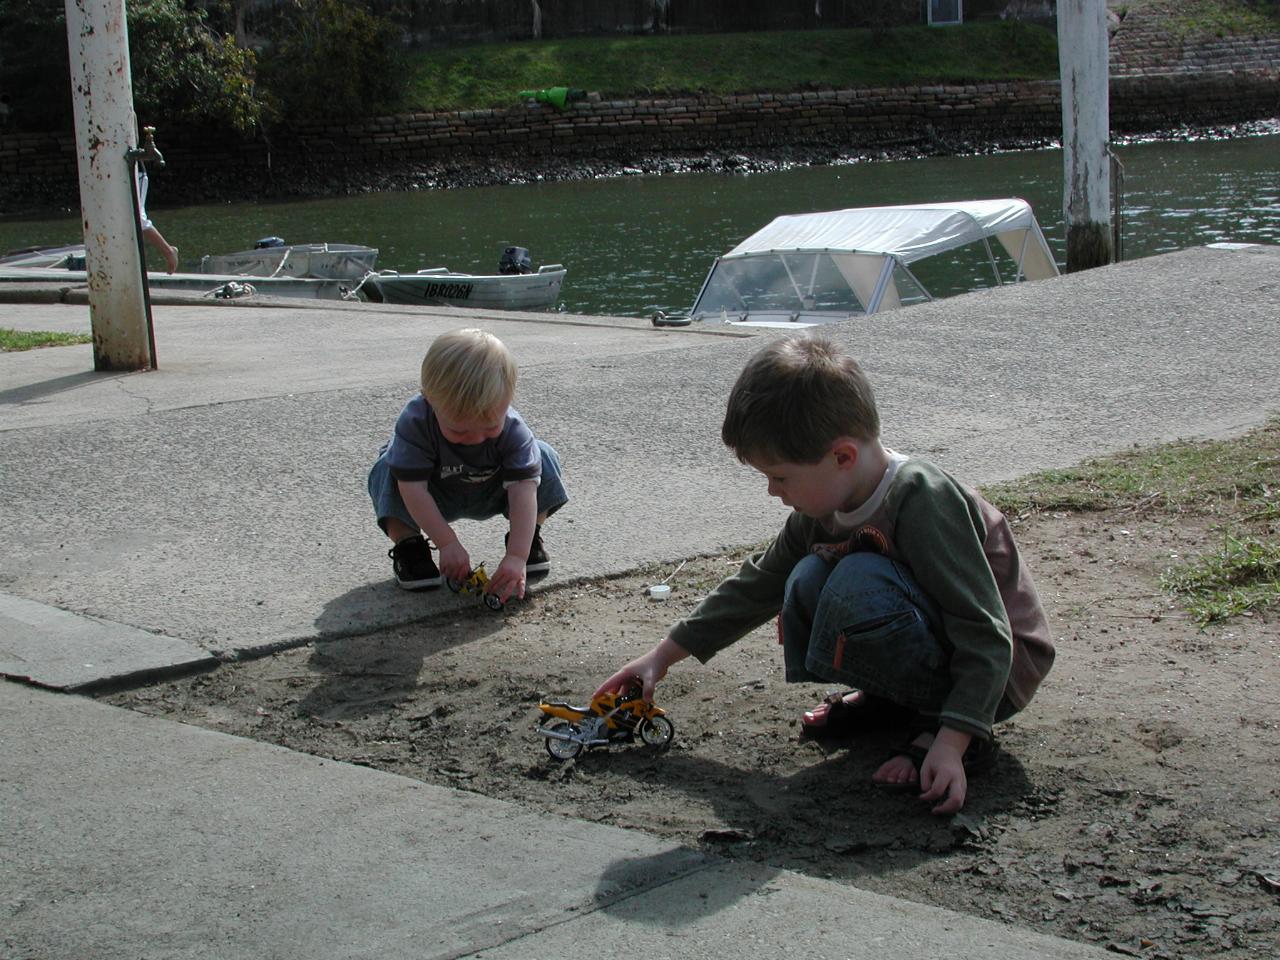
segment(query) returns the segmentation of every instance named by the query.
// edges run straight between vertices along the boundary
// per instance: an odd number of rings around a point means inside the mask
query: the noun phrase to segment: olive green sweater
[[[738,572],[721,583],[688,617],[676,624],[668,635],[681,647],[702,662],[780,612],[786,581],[796,563],[815,549],[840,553],[871,549],[905,565],[938,609],[953,682],[939,718],[946,726],[987,738],[1002,693],[1020,710],[1025,707],[1053,663],[1055,653],[1047,621],[1029,574],[1019,555],[1006,518],[979,495],[928,461],[893,454],[890,469],[872,497],[850,514],[839,514],[817,520],[794,511],[768,549],[747,559]]]

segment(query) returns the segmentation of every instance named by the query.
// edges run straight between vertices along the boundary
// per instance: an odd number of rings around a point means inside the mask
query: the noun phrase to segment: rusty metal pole
[[[1066,224],[1066,270],[1070,272],[1105,265],[1113,261],[1112,233],[1110,227],[1109,86],[1108,41],[1105,0],[1057,0],[1057,23],[1063,122],[1064,179],[1064,220]]]
[[[65,0],[77,149],[82,221],[85,245],[95,370],[143,370],[152,366],[143,289],[143,264],[136,238],[132,179],[134,166],[126,156],[134,146],[135,132],[125,0]]]

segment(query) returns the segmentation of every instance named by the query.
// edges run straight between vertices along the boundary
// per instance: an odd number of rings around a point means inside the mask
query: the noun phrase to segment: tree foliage
[[[11,126],[39,129],[69,128],[71,122],[71,105],[66,24],[62,4],[54,0],[0,0],[0,93],[9,98],[12,111]]]
[[[165,117],[168,122],[187,123],[208,120],[245,133],[253,132],[261,119],[262,105],[254,89],[255,53],[237,46],[233,36],[219,34],[209,27],[204,9],[187,9],[181,0],[129,0],[129,33],[136,113],[145,117]]]
[[[273,17],[259,25],[268,40],[262,56],[261,82],[280,121],[299,123],[346,119],[394,109],[402,101],[407,80],[403,51],[403,30],[389,18],[375,14],[366,6],[341,0],[294,0],[279,7]]]
[[[213,122],[248,134],[260,122],[262,105],[254,90],[255,55],[209,27],[203,7],[186,5],[182,0],[129,0],[127,11],[135,110],[145,122],[170,123]],[[0,91],[9,97],[15,126],[28,129],[67,129],[73,122],[65,6],[58,0],[0,0]]]

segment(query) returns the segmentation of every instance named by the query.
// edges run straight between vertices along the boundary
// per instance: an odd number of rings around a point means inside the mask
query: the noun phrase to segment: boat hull
[[[212,298],[233,298],[252,293],[267,296],[312,299],[351,300],[354,283],[344,280],[283,277],[262,277],[184,273],[147,272],[147,284],[153,294],[160,291],[195,295]],[[32,266],[11,266],[0,262],[0,283],[26,281],[81,285],[88,285],[88,276],[84,270],[71,270],[64,267]],[[240,290],[234,294],[228,284],[239,284]]]
[[[235,253],[202,257],[199,272],[148,273],[149,287],[156,289],[215,295],[215,291],[232,281],[250,285],[258,293],[280,296],[339,300],[352,298],[351,292],[372,269],[379,250],[351,244],[296,244],[291,246],[263,248]],[[46,280],[86,282],[85,247],[81,245],[34,248],[0,256],[0,280]]]
[[[410,274],[384,271],[367,276],[358,289],[369,301],[405,305],[442,305],[482,309],[537,311],[552,308],[558,299],[567,270],[556,265],[544,267],[536,273],[501,275],[476,275],[433,270]]]
[[[84,266],[85,250],[84,245],[68,245],[56,247],[33,247],[8,253],[0,257],[0,269],[71,269],[73,264],[77,264],[81,270]]]

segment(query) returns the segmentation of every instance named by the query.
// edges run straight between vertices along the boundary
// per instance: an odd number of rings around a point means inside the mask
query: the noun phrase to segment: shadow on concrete
[[[18,405],[44,399],[51,396],[73,390],[86,385],[106,379],[121,379],[132,374],[117,373],[103,373],[90,370],[79,373],[63,376],[0,391],[0,405]]]
[[[314,621],[314,633],[318,639],[327,641],[360,636],[382,629],[397,629],[421,623],[426,620],[460,611],[461,603],[444,590],[428,592],[411,592],[400,589],[389,574],[386,578],[363,583],[327,600]]]
[[[452,648],[484,639],[504,629],[504,616],[442,590],[428,596],[403,591],[391,585],[362,586],[330,601],[316,621],[318,633],[309,662],[311,669],[323,678],[297,706],[299,714],[329,720],[363,717],[389,710],[416,691],[431,688],[432,678],[422,676],[424,660]],[[400,609],[390,614],[369,605],[371,592]],[[352,625],[366,622],[372,610],[378,619],[366,625],[370,633],[357,634]]]
[[[876,735],[820,747],[827,759],[789,775],[771,775],[767,770],[688,757],[676,752],[658,756],[643,750],[590,752],[577,760],[585,771],[600,763],[638,782],[657,781],[687,793],[694,808],[712,809],[723,828],[706,831],[699,838],[705,849],[738,861],[761,861],[817,877],[829,877],[833,859],[846,865],[849,873],[883,874],[908,870],[925,861],[954,855],[956,849],[979,842],[992,818],[1023,818],[1041,813],[1037,786],[1030,781],[1021,760],[1002,749],[992,769],[970,777],[968,800],[958,817],[934,816],[914,792],[874,786],[870,776],[902,739],[897,735]],[[892,848],[893,858],[874,854]],[[744,765],[750,763],[749,749],[743,756]]]
[[[754,894],[782,872],[780,868],[759,864],[746,864],[735,870],[731,882],[721,873],[708,871],[707,867],[726,862],[689,848],[677,848],[652,855],[613,861],[603,871],[598,882],[595,897],[603,912],[619,915],[630,921],[661,927],[688,926],[733,906],[745,898]],[[639,910],[629,900],[634,894],[685,878],[693,876],[692,889],[685,895],[664,900],[664,909],[658,912]],[[699,881],[698,874],[704,875],[704,882]]]

